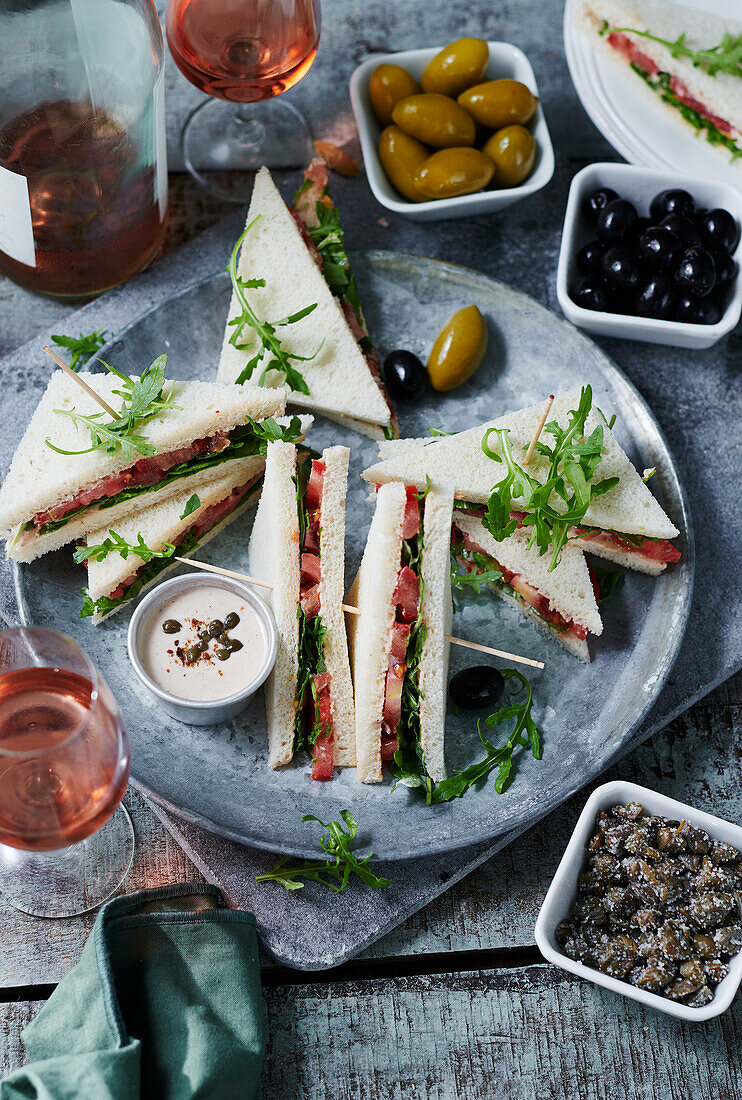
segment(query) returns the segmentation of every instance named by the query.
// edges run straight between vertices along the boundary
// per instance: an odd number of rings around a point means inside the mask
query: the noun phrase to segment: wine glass
[[[243,202],[249,195],[248,179],[238,174],[261,167],[303,167],[312,155],[311,135],[305,119],[291,103],[276,98],[296,84],[309,71],[317,52],[320,33],[320,0],[169,0],[166,17],[167,38],[174,61],[189,81],[214,99],[205,101],[188,116],[181,137],[183,157],[188,170],[203,186],[221,197]]]
[[[129,743],[117,704],[93,662],[73,640],[55,631],[37,627],[20,627],[0,632],[0,891],[4,900],[16,908],[36,916],[55,917],[72,916],[97,907],[117,889],[131,868],[134,840],[130,816],[120,804],[129,778]]]

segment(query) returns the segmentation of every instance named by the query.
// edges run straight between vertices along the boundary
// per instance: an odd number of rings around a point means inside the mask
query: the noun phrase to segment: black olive
[[[669,280],[663,273],[656,273],[640,284],[633,302],[634,312],[639,316],[666,320],[671,319],[673,311],[673,296]]]
[[[583,209],[586,219],[594,226],[598,217],[602,210],[612,201],[618,198],[618,194],[610,188],[599,188],[592,192],[587,198],[584,203]]]
[[[180,622],[174,619],[168,619],[163,622],[162,627],[163,632],[167,634],[174,634],[180,631],[182,627]]]
[[[227,660],[231,655],[231,650],[227,648],[219,648],[215,650],[215,655],[218,660],[223,661]]]
[[[701,244],[701,237],[700,232],[696,225],[690,220],[678,214],[673,213],[664,218],[660,224],[674,232],[687,247],[694,247]]]
[[[639,263],[633,252],[626,248],[612,248],[607,251],[602,260],[602,272],[607,283],[612,287],[620,291],[631,291],[637,286],[639,279]]]
[[[420,359],[411,352],[403,349],[399,349],[389,353],[384,361],[383,370],[384,380],[392,395],[396,397],[411,403],[418,403],[425,396],[427,373]]]
[[[460,670],[451,679],[449,685],[449,695],[454,704],[462,709],[472,710],[483,709],[496,703],[502,695],[505,681],[501,673],[495,668],[485,665],[479,665]]]
[[[243,648],[243,643],[235,638],[229,640],[228,646],[231,652],[237,652]]]
[[[600,273],[600,264],[607,247],[605,243],[596,240],[588,243],[577,252],[576,261],[577,267],[582,273],[587,275]]]
[[[639,240],[644,232],[646,232],[653,224],[650,218],[643,217],[637,217],[628,235],[626,243],[630,246],[638,245]]]
[[[677,214],[687,218],[692,218],[695,211],[695,204],[693,198],[687,191],[680,189],[667,189],[657,194],[650,203],[650,217],[656,222],[671,214]]]
[[[719,250],[731,254],[735,249],[739,240],[739,228],[733,216],[726,209],[716,208],[705,212],[698,222],[703,245],[711,250]]]
[[[671,266],[674,260],[678,257],[682,247],[682,243],[679,237],[666,225],[650,226],[641,236],[639,242],[639,252],[641,257],[648,264],[653,267],[662,269]]]
[[[224,625],[227,630],[231,630],[235,628],[240,622],[240,618],[238,614],[234,612],[227,615],[224,621]]]
[[[215,619],[209,624],[208,631],[210,637],[215,638],[224,631],[224,625],[221,620]]]
[[[611,245],[620,244],[632,230],[637,218],[637,213],[633,204],[626,200],[618,198],[608,203],[606,207],[600,212],[597,222],[597,237]]]
[[[716,324],[721,318],[723,312],[713,296],[708,296],[701,298],[696,298],[690,295],[686,295],[678,300],[675,309],[675,319],[681,322],[695,324]]]
[[[604,287],[597,277],[586,277],[579,282],[572,292],[571,296],[577,305],[583,308],[596,311],[605,311],[609,310],[607,294]]]
[[[191,646],[186,649],[186,657],[187,663],[192,664],[196,663],[202,655],[203,651],[200,646]]]
[[[707,295],[714,287],[716,275],[712,255],[701,247],[694,247],[686,250],[683,254],[674,275],[675,282],[681,292],[699,297]]]
[[[716,275],[715,287],[727,286],[733,282],[737,273],[737,265],[727,252],[714,252],[712,254]]]

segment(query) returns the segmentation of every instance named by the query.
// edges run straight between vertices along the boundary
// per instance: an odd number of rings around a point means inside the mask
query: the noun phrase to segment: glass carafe
[[[27,289],[62,298],[87,298],[121,283],[147,266],[161,248],[167,220],[167,173],[164,126],[163,39],[153,0],[6,0],[0,6],[0,37],[3,59],[0,68],[0,271]]]

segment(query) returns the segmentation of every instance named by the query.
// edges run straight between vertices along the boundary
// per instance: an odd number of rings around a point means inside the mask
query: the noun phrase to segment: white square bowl
[[[670,798],[660,793],[629,782],[615,781],[598,787],[589,798],[582,812],[541,907],[535,926],[535,940],[541,952],[547,960],[564,969],[606,988],[681,1019],[701,1022],[721,1014],[730,1006],[742,980],[742,951],[730,959],[728,976],[716,987],[714,999],[705,1006],[694,1008],[639,988],[570,958],[561,951],[556,942],[555,931],[560,921],[568,916],[571,905],[577,893],[578,879],[584,864],[587,843],[593,831],[598,810],[633,801],[639,802],[650,813],[678,820],[687,820],[691,825],[705,829],[713,839],[728,843],[742,852],[742,828],[736,825]]]
[[[378,122],[370,102],[369,83],[371,74],[378,65],[388,63],[403,66],[418,81],[426,65],[444,47],[440,46],[396,53],[374,54],[359,65],[352,74],[350,85],[350,97],[359,133],[368,181],[374,196],[387,209],[419,221],[431,221],[497,212],[542,189],[550,180],[554,171],[554,152],[540,102],[531,128],[536,144],[536,157],[532,173],[524,183],[517,187],[483,191],[468,195],[419,203],[404,199],[391,184],[382,166],[377,152],[379,139],[383,128]],[[508,43],[489,41],[489,65],[482,79],[512,78],[525,84],[537,96],[538,90],[533,70],[525,54],[515,46]]]
[[[574,324],[590,333],[700,350],[710,347],[736,327],[742,312],[742,272],[738,271],[732,294],[720,321],[714,325],[693,324],[590,310],[578,306],[569,295],[569,288],[577,279],[576,256],[580,248],[595,237],[595,231],[588,224],[583,212],[583,202],[592,191],[600,187],[609,187],[634,204],[640,216],[647,216],[651,199],[659,192],[668,188],[681,188],[690,192],[697,204],[704,208],[726,208],[742,226],[742,191],[725,181],[645,168],[628,164],[606,162],[589,165],[574,176],[569,192],[562,235],[557,276],[557,296],[565,316]],[[738,268],[742,267],[742,237],[734,254]]]

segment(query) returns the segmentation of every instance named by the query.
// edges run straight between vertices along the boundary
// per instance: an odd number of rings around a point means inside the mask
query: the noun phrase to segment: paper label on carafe
[[[27,177],[0,166],[0,250],[14,260],[30,267],[36,268],[36,258]]]

